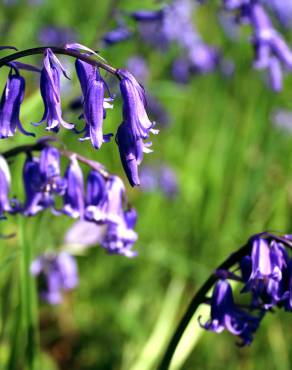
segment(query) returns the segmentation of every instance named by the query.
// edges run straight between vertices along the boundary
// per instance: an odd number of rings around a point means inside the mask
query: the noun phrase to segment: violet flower
[[[251,24],[253,28],[253,41],[256,57],[254,63],[254,67],[258,69],[268,69],[270,80],[270,85],[273,90],[278,91],[282,89],[282,71],[281,64],[291,69],[292,67],[292,52],[282,37],[273,27],[270,19],[267,13],[260,4],[255,3],[248,6],[248,11]]]
[[[102,125],[105,114],[105,108],[104,110],[105,101],[104,97],[105,89],[105,83],[101,77],[98,69],[84,62],[77,60],[75,66],[80,83],[84,98],[83,104],[85,124],[85,136],[81,140],[85,140],[90,139],[94,148],[99,149],[103,142],[108,142],[112,134],[103,135],[102,129]]]
[[[23,211],[25,216],[32,216],[50,206],[54,212],[55,200],[55,195],[63,196],[65,192],[66,182],[61,176],[60,169],[60,153],[55,147],[48,147],[43,149],[39,158],[33,158],[29,155],[24,163],[23,174],[23,179],[25,187],[26,198]]]
[[[123,100],[123,121],[118,130],[116,140],[119,147],[121,160],[129,181],[132,186],[139,185],[138,167],[143,158],[143,152],[148,153],[152,151],[149,149],[150,143],[145,144],[143,140],[148,138],[151,132],[157,135],[158,131],[153,129],[154,125],[149,119],[146,112],[146,101],[144,89],[128,71],[124,70],[119,70],[118,72],[121,79],[120,88]]]
[[[87,202],[85,214],[85,219],[91,221],[98,223],[111,223],[118,224],[121,222],[123,215],[123,199],[125,196],[125,188],[123,183],[119,177],[115,176],[111,176],[108,180],[104,180],[101,174],[96,171],[91,171],[87,180]]]
[[[9,196],[10,187],[11,181],[11,177],[9,168],[7,163],[4,157],[0,155],[0,190],[1,188],[0,195],[0,219],[4,219],[5,217],[5,212],[12,212],[13,210],[10,203]]]
[[[137,241],[138,237],[134,229],[136,223],[137,217],[136,211],[133,208],[124,212],[122,217],[118,224],[112,222],[108,223],[106,231],[104,237],[101,241],[101,246],[106,249],[108,253],[112,254],[116,254],[123,255],[129,258],[135,257],[137,254],[137,252],[131,250],[133,244]]]
[[[72,129],[75,125],[65,122],[62,117],[61,101],[60,92],[60,73],[62,72],[65,77],[67,77],[64,69],[58,59],[50,49],[45,49],[44,55],[43,68],[41,72],[40,88],[45,110],[42,118],[39,123],[34,123],[34,125],[39,125],[46,120],[47,124],[46,129],[50,131],[58,132],[61,125],[62,126],[68,129]]]
[[[65,178],[67,185],[66,190],[64,196],[64,204],[62,210],[62,212],[73,218],[78,218],[79,216],[82,220],[84,213],[85,202],[83,174],[75,155],[73,155],[70,160],[70,162],[66,170],[65,174]]]
[[[121,42],[129,40],[132,36],[133,35],[130,29],[123,25],[119,25],[119,26],[103,35],[102,42],[107,46],[111,46]]]
[[[282,270],[287,266],[288,260],[288,256],[283,246],[282,246],[274,241],[269,245],[268,241],[259,236],[254,238],[252,242],[251,265],[251,274],[242,292],[252,291],[253,295],[253,303],[256,307],[263,301],[265,308],[269,308],[276,304],[281,299],[280,282],[282,279]]]
[[[201,323],[199,317],[199,323],[204,329],[220,333],[225,329],[232,334],[240,337],[241,341],[240,346],[248,345],[252,342],[254,333],[258,328],[262,315],[258,317],[253,316],[237,306],[234,301],[231,287],[227,280],[220,280],[216,283],[211,300],[211,319],[204,324]]]
[[[23,77],[19,73],[16,68],[14,71],[11,69],[3,92],[0,104],[0,138],[5,138],[10,137],[14,135],[17,128],[21,132],[26,135],[34,136],[35,135],[24,130],[21,124],[19,116],[20,114],[20,106],[22,102],[24,97],[25,87],[25,81]]]
[[[63,291],[67,291],[76,287],[79,282],[77,265],[75,260],[72,256],[65,252],[61,252],[59,255],[44,255],[40,256],[32,262],[30,270],[31,272],[38,280],[40,298],[50,304],[58,304],[62,302],[62,295]]]

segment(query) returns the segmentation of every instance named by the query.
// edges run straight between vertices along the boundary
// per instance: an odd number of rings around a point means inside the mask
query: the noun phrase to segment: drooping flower
[[[35,158],[28,155],[23,168],[23,182],[24,180],[26,198],[23,211],[26,216],[32,216],[50,206],[54,212],[55,200],[55,195],[63,196],[66,188],[66,181],[61,177],[60,162],[60,153],[55,147],[45,147],[41,153],[40,158]]]
[[[98,223],[112,223],[116,224],[120,223],[123,216],[123,199],[125,195],[125,188],[123,183],[120,178],[116,176],[112,176],[105,181],[102,176],[96,171],[91,171],[88,177],[87,184],[87,202],[85,216],[86,219]]]
[[[211,319],[204,324],[199,321],[200,324],[204,329],[220,333],[225,329],[232,334],[240,337],[242,341],[239,345],[247,345],[252,342],[254,333],[258,328],[262,315],[258,317],[253,316],[239,307],[234,303],[232,291],[231,287],[227,280],[220,280],[216,283],[211,300]]]
[[[5,212],[12,212],[13,208],[11,207],[11,203],[9,199],[9,194],[11,181],[11,177],[9,168],[7,163],[4,157],[0,155],[0,208],[0,219],[6,218],[5,217]]]
[[[76,287],[79,282],[77,265],[75,260],[72,256],[65,252],[61,252],[60,254],[46,255],[42,255],[33,261],[30,268],[31,272],[38,280],[40,298],[50,304],[59,304],[62,300],[62,292],[70,290]]]
[[[118,73],[121,79],[120,88],[123,99],[123,121],[118,130],[116,140],[119,147],[121,160],[129,181],[132,186],[139,185],[138,167],[143,158],[143,152],[150,152],[149,147],[151,143],[146,144],[142,141],[149,138],[150,132],[155,134],[159,132],[153,128],[154,124],[150,121],[146,112],[146,101],[144,89],[128,71],[124,70],[119,70]]]
[[[140,177],[141,181],[141,190],[146,191],[152,192],[154,191],[161,190],[163,194],[167,197],[172,198],[177,194],[178,188],[177,178],[175,173],[169,166],[165,165],[162,165],[154,167],[146,166],[141,169],[141,173]]]
[[[80,83],[84,98],[83,103],[83,107],[85,123],[85,136],[80,140],[85,140],[90,139],[94,148],[99,149],[103,142],[109,141],[111,134],[103,135],[102,128],[103,121],[105,114],[104,104],[105,84],[100,75],[98,68],[92,66],[87,63],[77,60],[75,66]]]
[[[55,194],[64,195],[65,190],[66,186],[66,181],[61,177],[60,158],[60,154],[59,150],[54,147],[47,147],[42,150],[40,157],[40,172],[42,180],[43,185],[42,186],[42,190],[47,193],[51,194]]]
[[[254,67],[258,69],[267,69],[269,73],[271,87],[276,91],[282,90],[282,64],[288,68],[292,68],[292,52],[280,34],[275,30],[267,13],[261,4],[255,3],[249,5],[247,14],[248,14],[253,30],[253,41],[255,52],[255,56]]]
[[[85,200],[84,189],[84,185],[83,174],[77,159],[75,155],[70,158],[70,162],[66,170],[64,178],[65,178],[67,184],[66,189],[64,196],[64,204],[62,210],[62,212],[73,218],[78,218],[79,216],[82,220],[84,214]]]
[[[44,113],[42,118],[40,122],[33,125],[38,125],[45,121],[48,123],[46,129],[50,131],[58,132],[61,125],[62,126],[68,129],[72,129],[74,125],[66,122],[62,117],[61,101],[60,90],[60,79],[61,71],[66,78],[66,73],[60,62],[51,50],[52,49],[46,49],[44,53],[44,57],[43,66],[41,73],[40,88],[42,97],[44,104]]]
[[[288,261],[288,255],[283,246],[275,241],[272,241],[270,245],[267,240],[259,236],[255,236],[252,242],[252,249],[250,263],[251,261],[251,274],[243,290],[244,291],[252,291],[253,297],[253,304],[256,306],[263,303],[265,308],[270,308],[280,300],[282,295],[281,291],[280,283],[282,279],[282,272]]]
[[[43,201],[43,195],[41,191],[42,182],[38,158],[30,157],[32,156],[27,156],[23,169],[23,179],[25,191],[25,200],[23,212],[24,216],[32,216],[43,210],[46,206]]]
[[[24,97],[25,87],[25,80],[14,67],[14,72],[11,68],[2,96],[0,106],[0,138],[6,138],[14,135],[17,128],[21,132],[26,135],[34,136],[35,135],[24,130],[21,124],[19,116],[20,114],[20,107]]]
[[[136,211],[133,209],[129,209],[123,213],[122,217],[118,223],[113,223],[111,222],[107,224],[107,228],[104,234],[104,238],[101,240],[101,246],[106,249],[108,253],[112,254],[116,254],[123,255],[129,258],[135,257],[137,254],[137,252],[131,250],[133,245],[137,240],[138,237],[134,229],[136,223],[137,217]]]
[[[121,42],[129,40],[132,36],[133,34],[131,30],[127,27],[125,25],[121,24],[119,26],[103,35],[102,42],[107,46],[111,46]]]

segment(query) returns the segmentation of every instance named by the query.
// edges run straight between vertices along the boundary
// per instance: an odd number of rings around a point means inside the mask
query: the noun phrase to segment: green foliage
[[[170,58],[164,53],[157,53],[145,45],[126,43],[101,53],[115,67],[125,66],[128,55],[139,53],[147,57],[151,70],[151,80],[147,89],[163,102],[171,118],[171,126],[164,128],[154,140],[154,153],[145,157],[148,164],[166,161],[177,171],[180,191],[176,199],[168,201],[161,193],[147,194],[137,189],[128,189],[131,203],[137,208],[139,216],[138,226],[139,240],[136,245],[140,256],[132,260],[116,256],[107,256],[100,247],[93,248],[78,259],[80,274],[80,288],[66,297],[63,306],[51,307],[40,304],[39,317],[41,349],[40,359],[43,370],[65,369],[76,370],[116,369],[127,370],[148,370],[153,369],[184,309],[202,282],[223,258],[246,241],[251,234],[265,230],[278,230],[291,233],[292,173],[292,136],[271,124],[270,115],[273,108],[281,106],[292,110],[291,96],[292,84],[291,76],[287,78],[284,91],[276,96],[265,87],[260,74],[251,70],[251,53],[244,39],[234,44],[225,40],[213,15],[210,24],[208,11],[202,11],[199,24],[207,39],[221,46],[236,62],[236,71],[233,79],[228,80],[216,74],[194,78],[188,86],[178,86],[169,79]],[[194,321],[188,335],[194,348],[184,364],[182,359],[175,359],[182,369],[235,370],[286,370],[291,368],[292,360],[290,350],[292,317],[288,314],[268,315],[250,348],[240,349],[234,345],[234,338],[225,333],[219,336],[211,333],[202,333]],[[10,44],[25,49],[38,44],[37,34],[41,27],[51,25],[72,27],[78,34],[80,42],[94,48],[99,48],[97,41],[101,34],[113,26],[111,6],[119,1],[95,1],[50,0],[34,9],[23,1],[18,6],[0,7],[1,44]],[[16,218],[10,216],[7,222],[1,222],[1,233],[17,232],[16,238],[0,242],[0,369],[22,369],[22,360],[25,353],[21,331],[19,297],[20,286],[21,244]],[[25,237],[33,257],[48,249],[57,250],[62,245],[64,232],[73,222],[64,217],[57,218],[48,213],[26,220]],[[93,151],[89,143],[80,144],[73,133],[62,130],[61,135],[69,149],[76,150],[105,164],[110,171],[124,177],[115,143],[105,144],[99,152]],[[30,121],[39,121],[43,109],[36,81],[30,78],[21,114],[24,126],[29,129]],[[116,106],[105,121],[106,133],[118,126],[121,106],[116,102]],[[21,160],[12,163],[15,194],[21,191]],[[1,151],[32,139],[17,134],[14,139],[1,141]],[[63,99],[63,107],[79,92],[76,79],[71,72],[72,78],[69,91]],[[127,1],[126,9],[135,9],[141,6],[141,1]],[[5,80],[8,69],[2,68],[0,72],[1,87]],[[42,126],[36,130],[38,137],[47,134]],[[151,8],[155,2],[147,1],[144,6]],[[40,62],[40,58],[35,57],[30,60]],[[72,121],[77,118],[68,113]]]

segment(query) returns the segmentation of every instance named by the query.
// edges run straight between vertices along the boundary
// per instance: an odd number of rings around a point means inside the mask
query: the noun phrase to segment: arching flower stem
[[[41,151],[51,142],[56,142],[57,140],[52,137],[46,137],[39,140],[34,144],[30,144],[26,145],[18,146],[0,154],[6,159],[11,158],[19,154],[25,153],[29,153],[35,151]],[[110,175],[105,169],[103,165],[95,161],[89,159],[77,153],[64,149],[60,149],[60,153],[65,157],[70,158],[73,156],[79,161],[87,165],[94,170],[98,171],[105,179],[109,179]]]
[[[44,53],[46,49],[51,49],[53,53],[58,54],[70,56],[81,60],[93,66],[99,67],[112,74],[116,76],[120,79],[120,77],[118,73],[118,69],[117,69],[106,63],[101,61],[96,60],[91,57],[87,55],[71,49],[67,49],[63,47],[47,46],[43,46],[45,47],[40,47],[23,50],[9,55],[4,57],[0,59],[0,68],[15,60],[28,56],[40,54]]]

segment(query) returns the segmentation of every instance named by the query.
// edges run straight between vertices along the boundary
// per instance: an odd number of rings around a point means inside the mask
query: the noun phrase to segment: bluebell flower
[[[98,69],[84,62],[77,60],[76,63],[76,70],[80,83],[84,98],[83,105],[85,124],[85,136],[80,140],[85,140],[90,139],[93,146],[97,149],[101,148],[102,143],[110,140],[111,134],[103,135],[102,128],[103,121],[105,114],[104,106],[105,102],[104,96],[105,90],[105,83],[101,77]]]
[[[168,166],[164,165],[153,167],[146,166],[141,169],[140,180],[141,178],[141,189],[144,191],[149,191],[151,192],[159,190],[167,197],[170,198],[174,197],[177,193],[178,189],[178,184],[176,175],[174,171]]]
[[[10,187],[11,183],[11,177],[9,168],[5,158],[0,155],[0,190],[1,188],[0,195],[0,219],[6,218],[5,217],[5,213],[7,212],[12,213],[13,211],[13,207],[11,206],[11,202],[9,198]]]
[[[107,46],[111,46],[121,42],[129,40],[132,36],[133,34],[131,30],[127,27],[126,26],[121,24],[119,26],[103,35],[102,39],[103,43]]]
[[[258,69],[267,69],[269,73],[271,86],[275,91],[279,91],[282,87],[282,76],[281,63],[288,68],[292,68],[292,52],[280,34],[274,29],[267,13],[260,4],[255,3],[249,6],[249,15],[251,24],[253,28],[253,42],[256,56],[254,63],[254,67]]]
[[[39,159],[28,155],[23,168],[23,182],[24,180],[26,198],[23,211],[26,216],[32,216],[41,211],[51,206],[54,213],[55,207],[55,195],[63,196],[65,192],[66,182],[61,176],[60,163],[60,153],[56,148],[52,147],[43,148]]]
[[[38,286],[40,298],[50,304],[58,304],[62,302],[62,295],[63,291],[67,291],[76,287],[79,282],[77,265],[75,260],[72,256],[65,252],[61,252],[60,254],[42,255],[33,261],[30,268],[31,272],[38,280]]]
[[[137,11],[130,13],[130,16],[137,21],[144,22],[154,21],[161,20],[163,16],[163,10],[152,11],[150,10],[141,10]]]
[[[123,216],[123,200],[125,196],[125,188],[123,183],[120,178],[116,176],[112,176],[108,179],[104,180],[101,174],[96,171],[91,171],[88,177],[87,184],[87,202],[86,206],[85,217],[87,220],[99,223],[112,223],[116,224],[120,223]]]
[[[149,77],[149,69],[147,65],[146,60],[142,57],[138,55],[137,55],[130,57],[127,62],[127,67],[131,74],[135,76],[139,81],[143,82],[143,83],[147,81]]]
[[[134,230],[137,220],[137,214],[134,208],[131,208],[123,212],[121,219],[119,223],[109,223],[107,231],[103,240],[100,244],[110,253],[115,253],[124,255],[128,257],[133,257],[137,255],[137,253],[132,251],[131,248],[138,238],[136,233]]]
[[[291,28],[292,26],[292,2],[280,0],[264,0],[261,2],[269,7],[276,16],[280,22],[282,26],[286,27],[287,28]]]
[[[60,161],[60,153],[58,149],[54,147],[46,147],[41,151],[39,167],[42,183],[42,190],[47,193],[51,194],[55,194],[64,195],[66,187],[66,181],[62,178],[61,174]]]
[[[17,128],[21,132],[26,135],[34,136],[35,135],[24,130],[21,124],[19,116],[20,114],[20,107],[24,97],[25,89],[25,81],[23,77],[19,73],[15,68],[14,73],[11,68],[2,96],[0,106],[0,138],[6,138],[14,135]]]
[[[151,143],[144,144],[143,140],[148,138],[151,132],[155,134],[159,131],[154,129],[154,124],[150,121],[146,112],[146,101],[144,89],[128,71],[124,70],[119,70],[118,72],[121,79],[120,88],[123,100],[123,121],[118,129],[116,139],[119,149],[121,160],[129,181],[132,186],[139,185],[138,167],[143,158],[143,152],[149,153],[152,150],[148,149]]]
[[[45,209],[47,205],[46,202],[43,202],[43,194],[41,190],[42,184],[42,180],[39,166],[39,162],[38,158],[30,157],[32,156],[27,156],[26,160],[23,167],[23,179],[25,191],[25,200],[23,212],[25,216],[32,216]]]
[[[219,280],[215,285],[211,300],[211,319],[204,324],[199,321],[200,324],[204,329],[220,333],[224,330],[228,331],[232,334],[238,336],[241,340],[240,345],[249,345],[253,339],[253,335],[258,328],[260,321],[262,318],[262,314],[257,317],[250,314],[237,306],[234,302],[232,291],[231,287],[227,280]]]
[[[63,209],[62,207],[62,212],[73,218],[78,218],[79,216],[82,220],[84,213],[85,202],[84,185],[83,174],[77,159],[74,155],[70,158],[70,162],[66,169],[64,178],[65,178],[67,184],[65,193],[63,198],[64,202]]]
[[[41,73],[40,88],[45,110],[42,118],[40,122],[33,125],[38,125],[45,121],[47,122],[47,130],[57,132],[59,131],[60,125],[68,129],[72,129],[74,125],[66,122],[62,117],[61,101],[60,90],[60,76],[61,72],[67,77],[64,69],[58,59],[50,49],[46,49],[44,55],[43,67]]]
[[[108,253],[112,254],[116,254],[123,255],[129,258],[135,257],[138,253],[132,250],[133,244],[136,242],[138,237],[134,229],[136,223],[137,217],[136,211],[133,209],[129,209],[123,213],[121,218],[118,223],[113,223],[111,222],[107,224],[107,228],[104,234],[104,238],[100,242],[101,246],[106,249]]]

